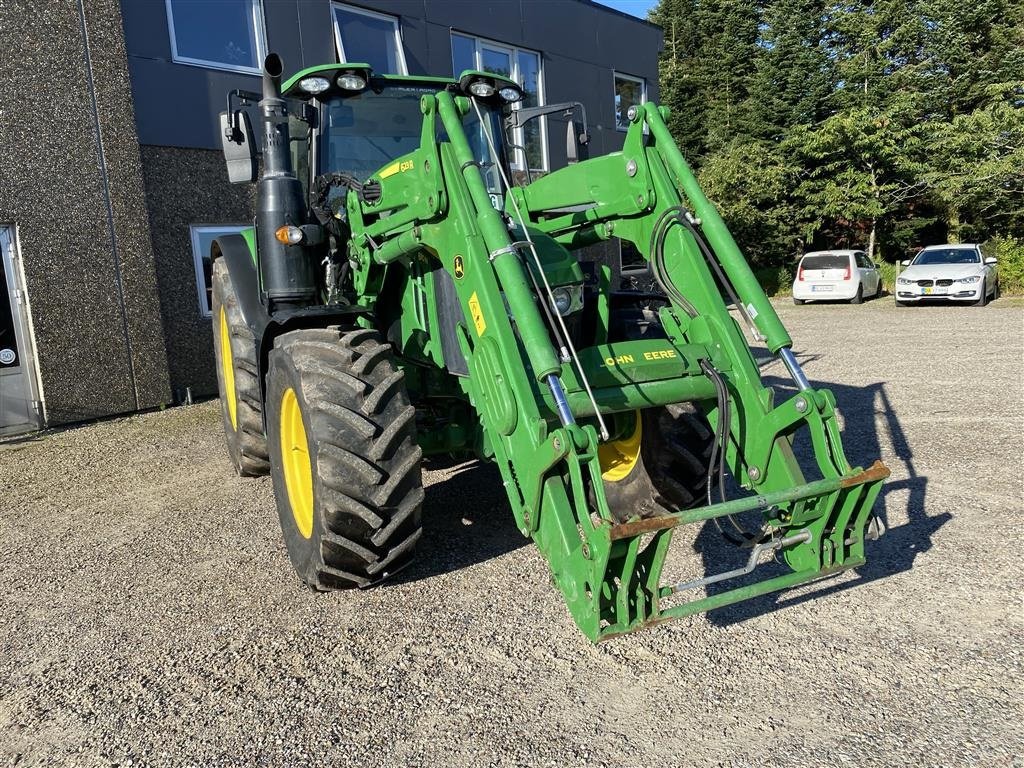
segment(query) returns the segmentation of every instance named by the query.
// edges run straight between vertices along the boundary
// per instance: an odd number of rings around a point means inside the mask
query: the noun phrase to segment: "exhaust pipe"
[[[284,225],[301,226],[306,224],[306,206],[300,184],[291,166],[290,143],[286,102],[281,95],[282,59],[273,52],[265,58],[262,80],[262,99],[259,103],[263,133],[262,173],[258,182],[256,224],[259,251],[261,284],[263,289],[261,298],[270,311],[307,306],[316,300],[317,290],[314,258],[307,245],[286,245],[277,240],[275,232]]]

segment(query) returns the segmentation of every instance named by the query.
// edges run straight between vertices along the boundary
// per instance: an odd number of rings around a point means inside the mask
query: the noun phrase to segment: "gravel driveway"
[[[856,573],[592,646],[573,625],[537,551],[517,535],[493,469],[472,464],[429,469],[421,558],[397,582],[371,591],[315,595],[298,585],[283,550],[269,481],[234,478],[223,448],[216,402],[137,416],[0,444],[0,765],[645,766],[1024,765],[1024,602],[1021,594],[1024,460],[1024,310],[1003,300],[988,308],[918,307],[897,310],[889,298],[859,306],[779,306],[812,381],[835,391],[844,417],[847,450],[855,464],[881,457],[894,472],[879,504],[890,531],[869,549],[869,564]],[[684,546],[682,569],[700,573],[704,562]],[[764,368],[769,381],[782,382],[781,365]]]

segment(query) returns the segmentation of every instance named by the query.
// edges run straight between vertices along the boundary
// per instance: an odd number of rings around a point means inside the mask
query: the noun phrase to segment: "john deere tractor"
[[[585,117],[579,103],[516,108],[524,96],[518,84],[494,73],[468,70],[456,78],[378,75],[365,64],[332,64],[305,69],[282,83],[282,61],[272,53],[265,61],[262,94],[232,91],[220,120],[230,181],[257,184],[255,227],[212,243],[214,338],[224,424],[230,455],[240,475],[271,474],[287,551],[301,581],[317,590],[370,587],[410,564],[421,530],[423,456],[477,457],[496,463],[517,529],[539,547],[577,625],[592,641],[779,590],[865,563],[865,539],[875,531],[871,510],[888,469],[852,467],[843,453],[832,393],[811,387],[791,349],[792,340],[666,128],[667,109],[650,103],[630,108],[623,151],[587,159]],[[743,551],[746,565],[673,584],[661,578],[674,528],[712,521]],[[525,149],[508,141],[514,130],[545,113],[566,120],[568,166],[533,180],[526,171]],[[608,266],[586,260],[587,247],[614,239],[634,247],[647,263],[653,290],[618,291]],[[781,359],[795,387],[780,403],[760,378],[753,341]],[[758,582],[746,577],[771,555],[789,567]],[[257,113],[261,140],[253,132],[250,108]],[[809,450],[793,448],[799,435]]]

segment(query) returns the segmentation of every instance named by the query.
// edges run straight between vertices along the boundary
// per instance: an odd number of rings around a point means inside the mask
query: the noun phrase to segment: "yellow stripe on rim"
[[[220,308],[219,322],[221,367],[224,392],[232,430],[237,431],[237,401],[230,334],[225,309],[222,304]]]
[[[312,472],[307,439],[300,406],[294,389],[288,388],[282,397],[280,411],[280,436],[283,471],[289,503],[296,525],[301,535],[308,540],[311,536],[313,525],[313,493]]]
[[[609,482],[615,482],[620,481],[627,477],[639,461],[642,436],[642,421],[638,410],[635,417],[635,426],[633,432],[628,437],[606,442],[599,445],[598,450],[599,465],[602,471],[602,480]]]

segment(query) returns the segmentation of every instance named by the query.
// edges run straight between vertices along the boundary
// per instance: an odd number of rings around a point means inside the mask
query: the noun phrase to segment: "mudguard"
[[[259,278],[254,255],[245,237],[240,234],[227,234],[216,238],[211,245],[211,260],[223,258],[226,262],[230,279],[244,319],[256,339],[261,338],[270,319],[265,306],[260,300]]]

